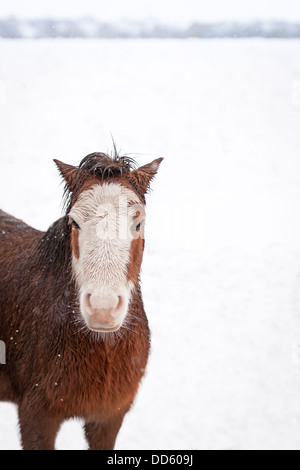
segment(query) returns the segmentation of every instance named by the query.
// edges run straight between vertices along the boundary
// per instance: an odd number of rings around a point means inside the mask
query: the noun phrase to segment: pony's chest
[[[148,347],[146,343],[144,347],[116,350],[109,350],[105,348],[89,347],[88,350],[66,354],[64,358],[58,357],[61,362],[59,369],[59,378],[55,379],[56,386],[52,390],[51,397],[55,402],[57,406],[67,408],[69,415],[86,416],[102,416],[128,406],[132,403],[145,370],[148,356]]]

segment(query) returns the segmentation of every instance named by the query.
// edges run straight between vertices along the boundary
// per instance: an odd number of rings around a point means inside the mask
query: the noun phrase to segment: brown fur
[[[80,255],[79,250],[79,238],[78,240],[79,235],[78,231],[76,228],[72,227],[71,239],[71,243],[72,251],[74,255],[78,260]]]
[[[0,400],[10,401],[17,404],[23,449],[54,449],[56,436],[62,421],[72,417],[81,417],[85,422],[85,433],[90,449],[113,449],[125,414],[131,407],[147,363],[150,344],[150,334],[139,283],[139,277],[144,241],[140,238],[132,242],[131,257],[128,276],[136,284],[129,310],[130,329],[122,329],[118,333],[100,334],[79,328],[81,315],[79,310],[78,295],[72,276],[71,261],[71,249],[78,256],[76,236],[76,230],[71,228],[67,214],[52,225],[45,233],[38,231],[0,210],[0,339],[6,343],[6,365],[0,365]],[[89,166],[92,160],[86,157],[79,169],[57,162],[69,189],[72,193],[68,205],[69,210],[81,191],[93,184],[120,178],[127,185],[131,185],[130,176],[133,171],[127,163],[116,158],[103,157],[105,167],[114,167],[108,173],[100,171],[102,154],[93,154],[93,175]],[[138,188],[138,194],[145,195],[145,186]],[[84,178],[77,176],[81,171],[85,171]],[[98,158],[99,175],[95,170]],[[124,167],[124,175],[117,170]]]

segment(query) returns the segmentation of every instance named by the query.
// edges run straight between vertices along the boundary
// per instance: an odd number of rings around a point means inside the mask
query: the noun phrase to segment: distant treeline
[[[280,21],[264,21],[260,22],[256,21],[245,23],[235,22],[201,23],[196,22],[186,27],[171,26],[154,23],[133,22],[107,23],[98,20],[86,18],[76,20],[66,19],[62,20],[52,19],[26,20],[16,18],[8,18],[4,19],[0,19],[0,38],[53,38],[249,38],[253,37],[276,38],[300,38],[300,23],[295,23]]]

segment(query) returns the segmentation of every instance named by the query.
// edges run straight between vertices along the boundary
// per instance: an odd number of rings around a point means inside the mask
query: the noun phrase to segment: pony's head
[[[126,317],[133,289],[138,285],[144,245],[145,209],[145,196],[162,160],[161,158],[139,168],[133,160],[127,157],[110,156],[100,153],[93,153],[84,158],[78,167],[73,166],[54,160],[66,183],[65,192],[67,199],[67,213],[71,230],[72,268],[79,294],[81,315],[89,329],[100,332],[116,332],[122,325]]]

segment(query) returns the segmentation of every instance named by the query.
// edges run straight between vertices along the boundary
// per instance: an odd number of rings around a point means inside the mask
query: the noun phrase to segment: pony
[[[0,339],[5,346],[5,358],[0,365],[0,401],[9,401],[17,405],[22,448],[26,450],[54,450],[56,437],[62,423],[71,418],[83,419],[86,439],[90,450],[112,450],[126,413],[130,410],[145,372],[150,349],[150,331],[143,304],[140,281],[140,272],[144,249],[145,213],[145,199],[162,158],[140,167],[130,157],[100,153],[87,155],[77,167],[54,160],[64,182],[64,215],[45,232],[34,229],[18,219],[0,210]]]

